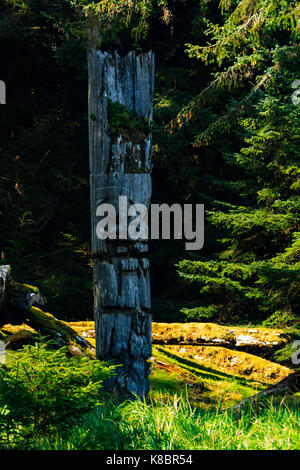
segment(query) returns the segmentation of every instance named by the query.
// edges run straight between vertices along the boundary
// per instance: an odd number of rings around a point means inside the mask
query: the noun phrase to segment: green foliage
[[[257,93],[267,82],[272,81],[277,68],[271,66],[272,59],[277,50],[284,50],[287,46],[291,52],[296,48],[295,43],[299,38],[299,21],[300,13],[299,6],[296,0],[279,2],[275,0],[241,0],[231,6],[231,2],[221,2],[223,21],[220,26],[205,16],[197,16],[195,20],[197,27],[206,27],[205,34],[209,39],[207,45],[201,46],[186,43],[188,56],[200,60],[210,67],[216,65],[219,70],[214,73],[215,79],[178,113],[176,120],[172,121],[170,127],[171,134],[177,128],[194,119],[205,105],[215,103],[227,92],[239,91],[238,101],[232,106],[227,98],[229,106],[225,113],[212,122],[209,128],[195,136],[194,146],[208,145],[215,134],[228,133],[238,116],[243,112],[245,105],[253,99]],[[230,14],[224,12],[230,8]]]
[[[126,402],[118,406],[108,402],[99,409],[97,413],[86,417],[83,425],[74,427],[71,437],[66,438],[58,434],[51,438],[39,437],[34,441],[28,441],[30,448],[48,450],[131,450],[251,450],[299,449],[299,408],[295,405],[276,404],[271,401],[263,406],[259,413],[255,413],[250,407],[243,411],[239,420],[232,412],[212,411],[200,411],[193,408],[187,398],[175,396],[171,398],[158,397],[157,402],[148,403],[137,401],[130,403]],[[284,434],[282,431],[284,425]]]
[[[179,275],[188,282],[194,282],[200,287],[201,301],[201,313],[211,316],[212,312],[216,312],[215,318],[224,321],[243,319],[263,319],[278,311],[294,320],[300,309],[298,294],[300,286],[299,217],[299,141],[300,108],[291,102],[292,84],[297,78],[300,62],[300,48],[291,42],[299,30],[293,18],[300,14],[294,2],[271,2],[242,0],[225,20],[223,27],[211,25],[210,32],[216,41],[200,49],[191,47],[189,51],[206,63],[213,61],[224,68],[210,89],[210,93],[222,83],[222,91],[232,91],[232,79],[238,88],[245,87],[225,65],[230,61],[235,61],[234,67],[239,67],[240,55],[236,61],[235,57],[238,50],[244,62],[250,49],[263,51],[264,58],[260,65],[261,72],[256,74],[256,83],[264,84],[264,90],[259,87],[253,95],[254,88],[246,94],[240,93],[239,101],[235,103],[213,123],[197,136],[196,140],[208,146],[224,131],[232,130],[237,142],[221,152],[224,161],[231,173],[231,179],[210,178],[222,197],[215,198],[207,211],[208,219],[219,231],[224,249],[205,261],[183,261],[179,263]],[[186,309],[185,313],[191,318],[199,318],[197,309]],[[246,80],[254,74],[253,67]],[[239,110],[233,117],[232,110]]]
[[[85,19],[85,30],[90,47],[95,47],[108,42],[116,43],[122,31],[131,31],[131,35],[136,41],[147,36],[149,25],[149,17],[151,16],[153,5],[149,0],[125,0],[121,1],[111,0],[103,0],[99,2],[84,0],[71,0],[71,4],[76,8]]]
[[[117,1],[59,0],[47,1],[8,0],[1,4],[0,44],[3,68],[1,78],[6,81],[9,92],[8,104],[0,109],[1,166],[0,183],[0,250],[3,262],[12,264],[14,277],[21,282],[37,285],[48,300],[49,308],[59,319],[92,319],[92,290],[87,145],[88,117],[86,109],[87,87],[86,45],[91,44],[124,55],[130,50],[155,52],[156,62],[154,109],[153,202],[173,202],[206,203],[205,243],[200,255],[203,262],[221,262],[243,265],[253,273],[246,279],[236,279],[235,274],[221,274],[225,266],[219,265],[215,280],[206,281],[206,292],[199,297],[199,280],[186,289],[186,284],[178,280],[174,265],[187,256],[181,241],[151,242],[151,283],[155,318],[181,318],[191,310],[190,319],[223,318],[229,305],[228,317],[262,315],[264,320],[277,310],[293,318],[298,308],[296,297],[299,253],[295,239],[298,228],[299,196],[299,107],[291,103],[292,83],[299,78],[299,8],[296,1],[258,0],[221,1],[219,9],[218,2]],[[149,133],[149,127],[120,108],[114,111],[112,131]],[[179,307],[185,307],[184,314],[179,313]],[[200,259],[194,252],[192,259]]]
[[[118,135],[122,133],[126,135],[130,135],[134,133],[141,133],[147,135],[151,134],[151,127],[146,119],[141,121],[137,118],[136,113],[132,110],[128,110],[125,106],[118,102],[114,102],[110,99],[108,99],[108,105],[107,109],[108,115],[109,128],[110,132],[114,135]]]
[[[9,355],[8,365],[0,367],[0,409],[4,410],[0,420],[0,435],[5,445],[14,444],[14,440],[22,437],[22,433],[49,433],[53,427],[66,430],[85,413],[95,407],[99,402],[99,389],[102,383],[112,373],[112,366],[91,359],[87,356],[81,357],[69,357],[66,347],[56,350],[51,347],[51,343],[39,342],[32,346],[25,346],[13,355]]]
[[[192,319],[194,321],[208,321],[209,319],[216,318],[219,314],[219,307],[216,305],[207,305],[209,306],[205,306],[193,308],[189,309],[190,308],[185,308],[181,309],[181,311],[188,319]],[[181,276],[184,277],[184,275]]]
[[[49,6],[40,0],[28,1],[30,0],[6,0],[5,2],[18,25],[22,21],[24,17],[30,19],[38,14],[42,19],[44,24],[53,25],[61,37],[71,42],[75,39],[80,39],[89,47],[97,47],[106,44],[117,44],[122,33],[129,34],[136,42],[147,35],[150,19],[153,9],[152,1],[146,0],[103,0],[99,1],[81,0],[53,0]],[[27,24],[27,34],[30,35],[32,30],[41,28],[35,24],[34,26]],[[9,23],[4,22],[5,26],[9,27]]]

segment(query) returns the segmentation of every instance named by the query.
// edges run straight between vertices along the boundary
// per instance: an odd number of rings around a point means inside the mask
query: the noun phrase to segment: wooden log
[[[279,382],[256,394],[240,402],[231,408],[234,413],[239,413],[248,405],[252,404],[256,407],[263,399],[277,396],[281,396],[292,395],[296,393],[300,392],[300,371],[296,371],[283,379]]]
[[[149,263],[147,258],[148,246],[146,240],[118,239],[98,239],[96,230],[97,222],[96,209],[103,202],[110,203],[115,207],[117,215],[125,215],[119,207],[119,196],[127,196],[129,204],[140,203],[149,208],[151,195],[151,151],[151,136],[138,132],[129,132],[119,129],[112,134],[108,117],[108,101],[117,102],[136,113],[137,119],[151,121],[153,112],[154,76],[154,56],[151,52],[137,56],[132,52],[122,59],[119,55],[92,50],[88,54],[89,82],[89,118],[90,182],[92,241],[92,249],[94,260],[94,292],[96,343],[96,354],[99,359],[112,360],[119,364],[118,373],[105,384],[106,388],[127,395],[146,396],[149,389],[148,377],[150,370],[148,360],[151,356],[151,331]]]
[[[47,301],[42,295],[36,287],[15,282],[11,277],[10,272],[10,266],[0,266],[0,304],[1,308],[0,313],[0,326],[10,323],[16,325],[27,324],[35,330],[52,339],[56,342],[58,346],[67,346],[71,355],[81,355],[86,353],[86,351],[93,347],[89,342],[69,326],[57,319],[49,313],[44,312],[35,305],[43,306]],[[10,336],[7,340],[9,344],[15,343],[17,345],[22,345],[22,336],[25,344],[28,339],[28,335],[26,336],[16,333],[16,337]]]
[[[34,339],[34,334],[33,332],[28,330],[29,329],[20,329],[20,330],[12,334],[5,337],[5,349],[9,349],[16,350],[21,348],[25,345],[30,344],[34,344],[35,338]]]
[[[231,326],[219,325],[212,323],[152,323],[152,342],[155,344],[171,344],[192,345],[223,346],[227,348],[248,352],[263,357],[271,357],[276,350],[281,349],[291,340],[289,336],[284,330],[271,328]]]
[[[23,312],[22,324],[13,327],[14,320],[11,318],[12,324],[5,324],[0,333],[0,339],[4,341],[7,349],[18,349],[27,344],[34,344],[36,340],[36,331],[52,340],[59,347],[66,346],[71,355],[81,356],[90,353],[93,357],[95,348],[91,345],[89,341],[84,338],[66,323],[59,320],[49,313],[45,312],[38,308],[33,306],[27,311]]]
[[[60,347],[67,346],[69,351],[72,355],[80,356],[85,354],[87,349],[94,347],[84,338],[75,332],[72,328],[56,318],[51,314],[36,307],[32,306],[27,313],[27,323],[35,330],[46,336],[48,336],[56,342]]]

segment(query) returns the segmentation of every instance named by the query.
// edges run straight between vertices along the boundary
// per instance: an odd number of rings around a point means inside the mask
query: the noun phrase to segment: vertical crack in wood
[[[100,240],[96,235],[96,208],[105,201],[113,204],[118,215],[118,196],[128,196],[128,204],[141,203],[149,207],[151,195],[151,154],[152,150],[151,137],[140,132],[131,136],[123,131],[113,137],[110,132],[108,118],[108,100],[121,103],[129,110],[134,110],[139,120],[152,120],[153,112],[154,78],[154,54],[151,52],[137,56],[132,52],[122,59],[117,53],[111,54],[91,49],[88,53],[89,87],[89,135],[92,249],[94,261],[94,300],[97,358],[104,360],[111,360],[120,365],[116,370],[116,374],[105,383],[105,388],[110,391],[116,390],[127,395],[146,396],[149,390],[149,381],[150,365],[148,360],[151,356],[151,331],[149,262],[147,257],[148,245],[144,240]]]

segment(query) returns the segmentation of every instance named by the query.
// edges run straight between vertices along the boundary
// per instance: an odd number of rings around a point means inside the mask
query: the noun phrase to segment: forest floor
[[[152,368],[150,376],[151,388],[149,399],[154,400],[168,399],[174,396],[187,396],[191,404],[204,409],[219,407],[226,409],[283,379],[294,371],[291,359],[293,352],[288,329],[266,328],[259,326],[223,326],[212,323],[152,323],[153,354],[151,358]],[[90,350],[95,354],[95,326],[93,320],[83,322],[65,322],[94,347]],[[12,333],[25,329],[34,330],[26,325],[4,325],[3,330]],[[300,394],[295,394],[291,399],[296,405],[300,403]]]
[[[25,440],[17,434],[13,443],[15,448],[51,450],[73,449],[126,450],[231,449],[299,449],[300,440],[300,394],[267,400],[261,408],[245,408],[239,417],[232,411],[232,406],[288,376],[294,371],[291,356],[294,351],[291,347],[293,336],[287,329],[264,328],[260,326],[223,326],[211,323],[153,323],[152,334],[153,348],[151,360],[152,370],[150,375],[151,389],[146,401],[130,401],[120,402],[116,397],[103,393],[99,406],[66,432],[55,428],[47,435],[24,429]],[[66,323],[93,346],[88,351],[95,355],[95,326],[93,321]],[[18,325],[6,325],[1,329],[7,334],[26,330],[35,331],[26,324]]]
[[[232,406],[238,402],[281,380],[293,372],[293,365],[291,359],[293,352],[289,335],[286,330],[256,326],[239,326],[227,327],[209,323],[154,323],[152,327],[153,355],[151,359],[152,365],[152,371],[150,376],[151,388],[149,399],[167,398],[176,395],[187,395],[191,403],[205,409],[218,406],[225,408]],[[68,324],[95,347],[95,337],[94,322],[72,322]],[[300,405],[300,396],[296,395],[291,399]]]

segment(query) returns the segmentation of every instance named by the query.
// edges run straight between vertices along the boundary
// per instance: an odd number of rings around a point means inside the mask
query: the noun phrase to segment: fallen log
[[[240,402],[230,409],[234,412],[241,412],[242,408],[250,404],[257,406],[263,399],[268,398],[275,396],[281,396],[292,395],[296,393],[300,392],[300,371],[296,371],[283,379],[277,383],[268,387],[267,389],[263,390],[256,394]]]
[[[220,346],[235,350],[243,351],[268,358],[277,350],[282,348],[287,345],[290,338],[283,330],[270,328],[256,327],[246,327],[236,326],[232,327],[210,323],[152,323],[152,340],[153,344],[169,345],[187,345]]]
[[[11,277],[9,266],[0,266],[0,327],[9,324],[19,325],[24,323],[43,335],[48,336],[60,347],[67,346],[71,355],[82,355],[94,348],[89,342],[65,323],[59,320],[49,313],[43,311],[35,305],[43,306],[47,301],[42,295],[36,287],[15,282]],[[20,332],[11,334],[6,339],[7,346],[22,344]],[[29,334],[24,334],[24,340],[29,341]]]
[[[69,352],[73,355],[80,355],[84,354],[86,350],[94,347],[86,339],[81,336],[73,329],[63,322],[57,319],[51,314],[36,307],[32,306],[28,312],[28,324],[37,331],[44,335],[49,336],[61,347],[64,346],[68,346]]]
[[[34,333],[31,331],[27,329],[21,329],[21,330],[15,333],[6,335],[4,339],[5,347],[5,349],[9,349],[16,350],[21,348],[25,345],[30,344],[34,344],[35,340],[34,339]]]

